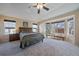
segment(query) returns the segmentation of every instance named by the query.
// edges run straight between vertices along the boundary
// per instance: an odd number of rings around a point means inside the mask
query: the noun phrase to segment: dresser
[[[14,33],[16,34],[9,34],[9,41],[13,41],[20,40],[19,33]]]

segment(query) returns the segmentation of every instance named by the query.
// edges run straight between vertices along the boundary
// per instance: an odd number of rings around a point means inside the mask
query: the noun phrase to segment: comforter
[[[40,33],[35,33],[33,34],[26,35],[21,39],[20,44],[20,48],[24,48],[28,46],[32,45],[41,41],[43,42],[44,37],[45,36]]]

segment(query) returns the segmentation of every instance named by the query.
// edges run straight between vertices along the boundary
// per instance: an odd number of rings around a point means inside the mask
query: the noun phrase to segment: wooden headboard
[[[26,32],[31,33],[32,32],[32,28],[31,28],[19,27],[19,32]]]

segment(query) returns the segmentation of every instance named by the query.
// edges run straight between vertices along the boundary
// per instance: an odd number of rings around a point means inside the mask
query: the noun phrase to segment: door
[[[75,18],[73,17],[67,20],[67,31],[68,41],[74,44],[75,42]]]

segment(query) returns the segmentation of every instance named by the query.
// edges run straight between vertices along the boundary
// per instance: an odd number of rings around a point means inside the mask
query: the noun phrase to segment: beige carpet
[[[43,43],[41,42],[38,43],[26,48],[27,49],[20,49],[19,46],[19,41],[11,42],[3,44],[0,45],[0,55],[5,56],[9,55],[16,56],[79,56],[79,48],[69,43],[62,41],[60,41],[52,39],[47,39],[45,38]]]

